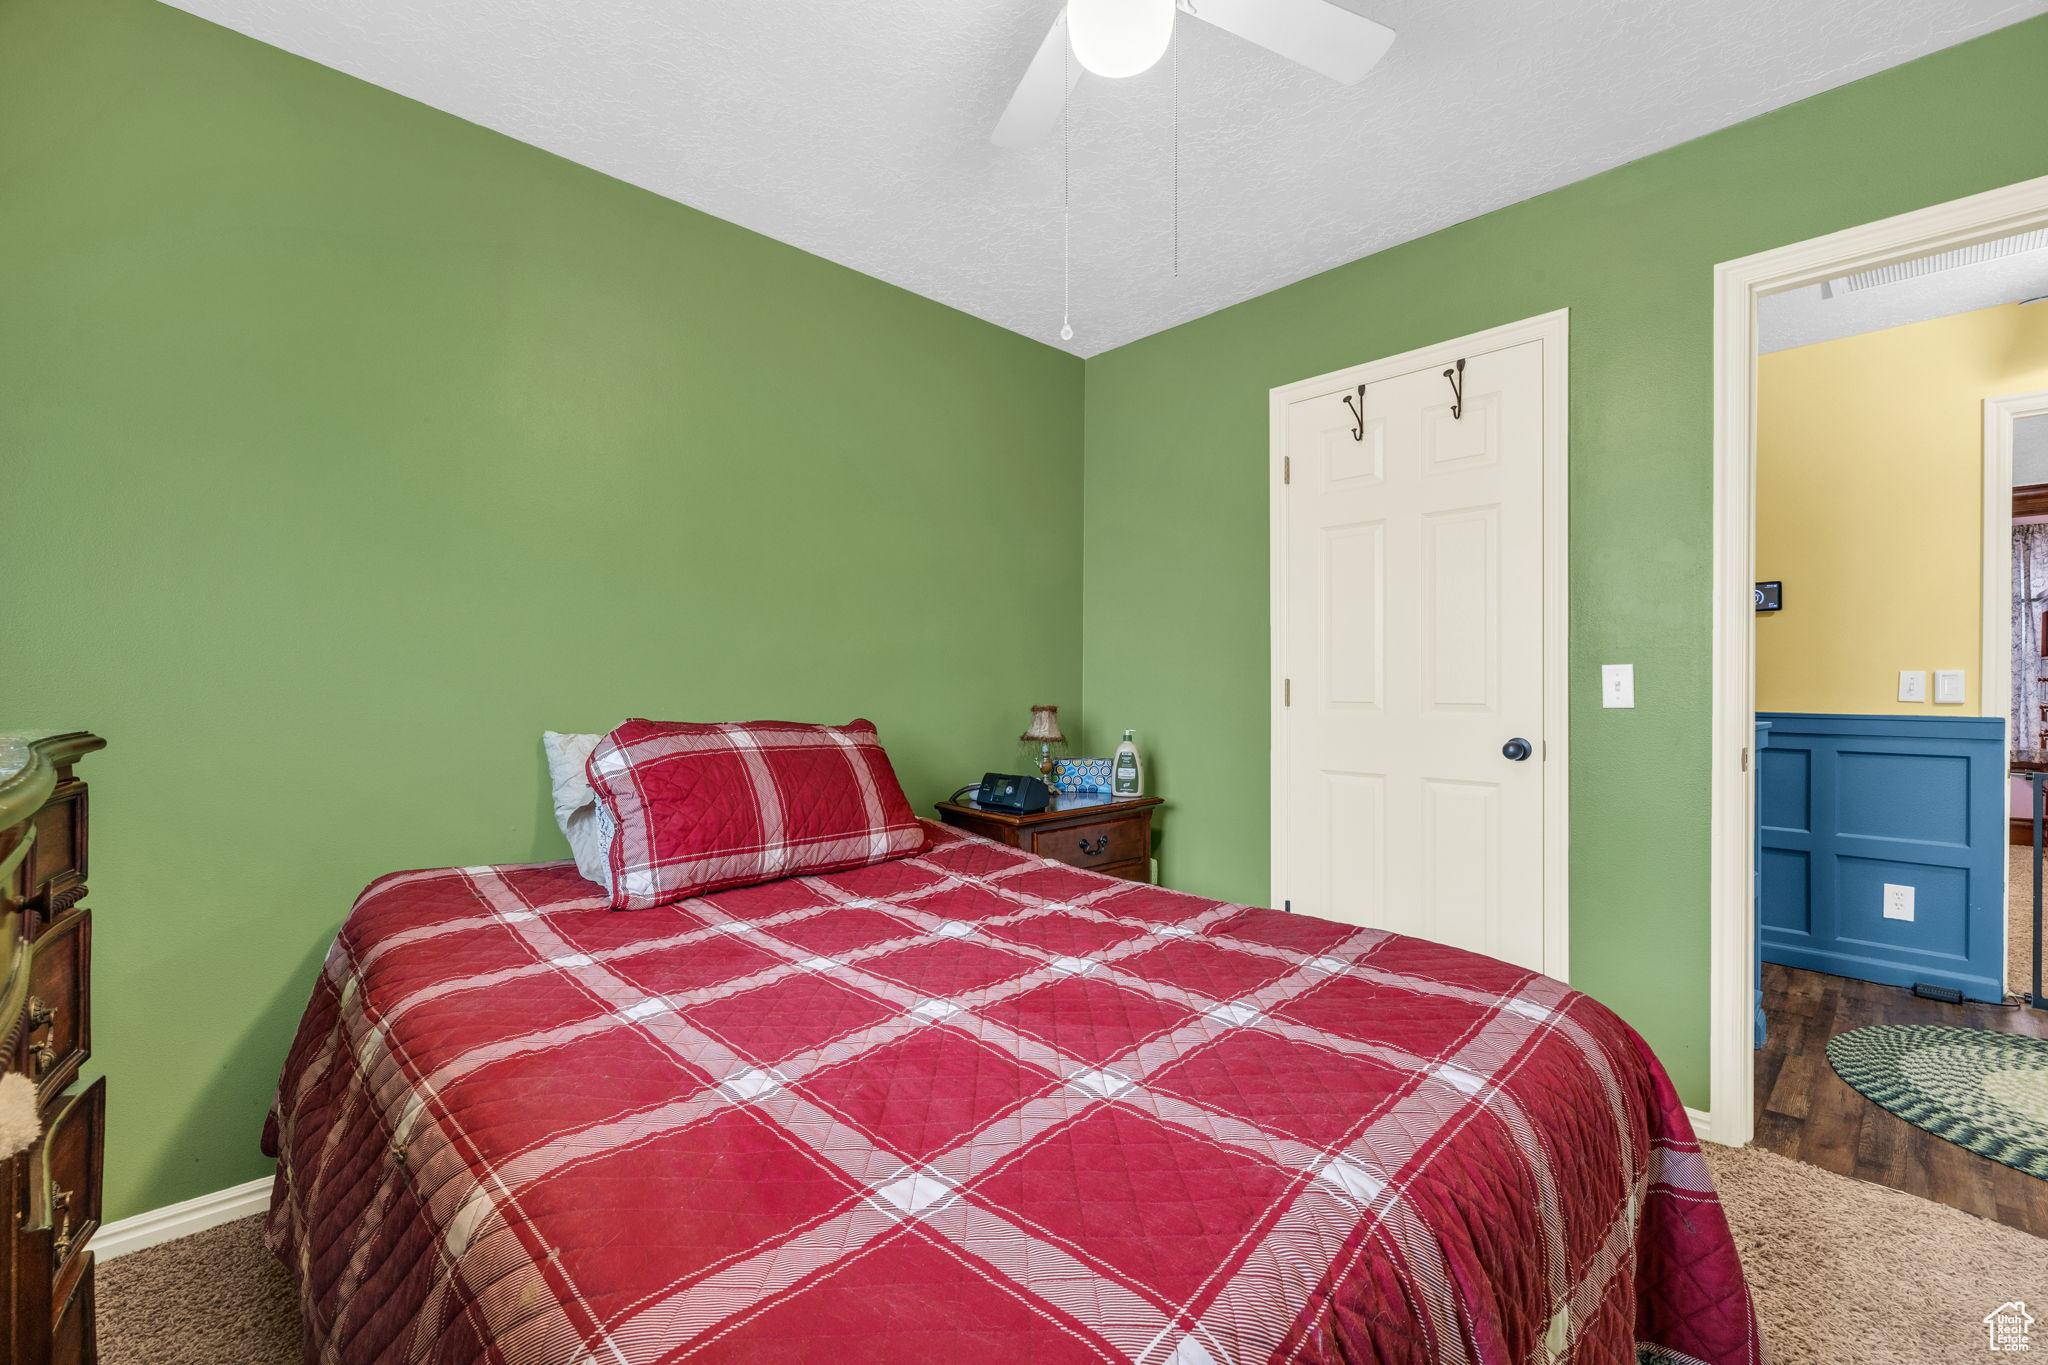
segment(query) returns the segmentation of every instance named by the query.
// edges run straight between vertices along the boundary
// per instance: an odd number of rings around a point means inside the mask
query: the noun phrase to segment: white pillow
[[[609,850],[611,832],[602,822],[600,807],[586,774],[587,761],[602,735],[544,732],[543,745],[549,767],[555,816],[582,876],[610,891]]]

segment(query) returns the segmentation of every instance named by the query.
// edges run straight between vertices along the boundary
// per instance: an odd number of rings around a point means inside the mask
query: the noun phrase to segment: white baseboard
[[[274,1178],[266,1176],[246,1183],[104,1225],[90,1240],[90,1247],[99,1261],[106,1261],[268,1210]]]
[[[1702,1142],[1713,1141],[1712,1132],[1711,1113],[1688,1107],[1686,1112],[1693,1128],[1696,1139]]]

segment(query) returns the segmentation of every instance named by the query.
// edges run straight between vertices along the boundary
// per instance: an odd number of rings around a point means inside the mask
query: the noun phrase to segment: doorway
[[[1764,583],[1755,621],[1760,800],[1759,939],[1767,963],[1996,1004],[2007,992],[2005,910],[2008,681],[2048,696],[2038,645],[2021,655],[2008,650],[2008,621],[2038,638],[2038,621],[2014,608],[2011,462],[1986,440],[1987,416],[2010,404],[1997,395],[2048,384],[2048,309],[2024,301],[2048,295],[2048,232],[2028,232],[1765,296],[1758,305],[1756,574]],[[2031,537],[2036,596],[2048,598],[2048,533]]]
[[[1716,269],[1715,546],[1716,572],[1711,904],[1711,1107],[1702,1136],[1739,1146],[1755,1134],[1755,997],[1758,963],[1755,935],[1755,692],[1757,571],[1755,529],[1759,301],[1769,294],[1817,286],[2048,227],[2048,176],[1727,263]]]
[[[1278,388],[1271,392],[1272,781],[1273,904],[1467,947],[1559,977],[1566,977],[1565,388],[1567,314],[1558,312]]]

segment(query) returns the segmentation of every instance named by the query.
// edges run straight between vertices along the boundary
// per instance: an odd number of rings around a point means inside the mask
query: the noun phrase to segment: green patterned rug
[[[1975,1153],[2048,1180],[2048,1040],[1960,1027],[1880,1024],[1832,1037],[1827,1046],[1829,1060],[1843,1080],[1875,1103],[1911,1123]]]

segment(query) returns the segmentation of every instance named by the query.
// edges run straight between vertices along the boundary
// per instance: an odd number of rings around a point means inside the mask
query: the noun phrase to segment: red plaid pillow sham
[[[665,723],[633,718],[606,735],[590,756],[587,775],[613,826],[609,855],[614,909],[647,908],[702,894],[789,877],[851,869],[924,851],[929,836],[906,800],[873,725],[862,719],[837,727],[770,721],[719,724]]]

